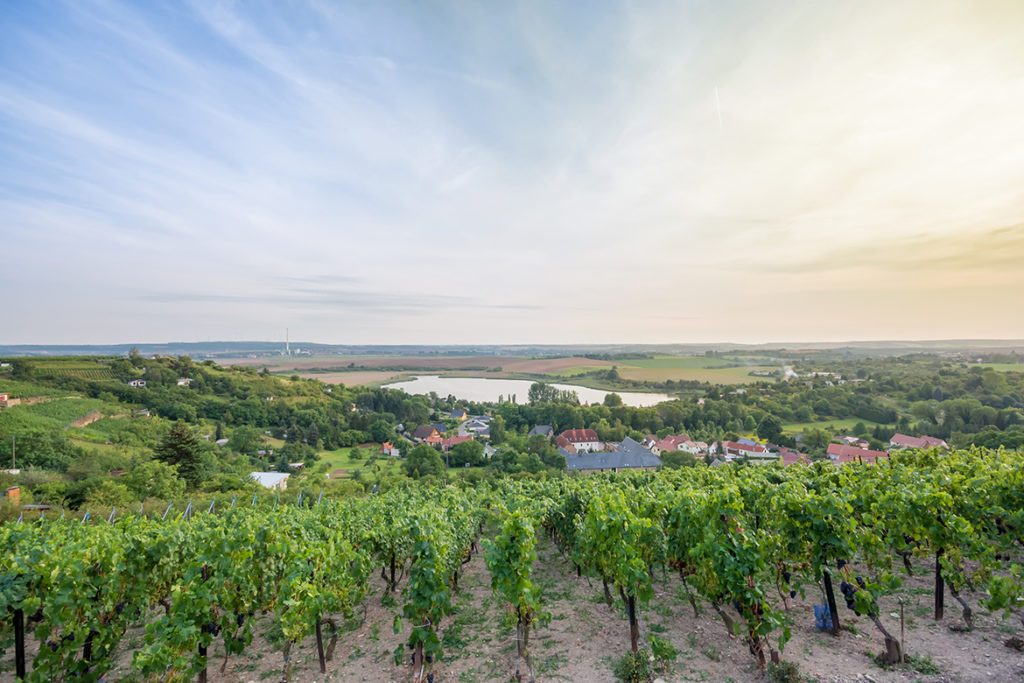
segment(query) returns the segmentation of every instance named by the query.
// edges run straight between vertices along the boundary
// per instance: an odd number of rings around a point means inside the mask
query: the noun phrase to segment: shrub
[[[651,646],[652,653],[661,670],[666,671],[673,665],[678,656],[678,651],[669,640],[653,634],[647,635]]]
[[[637,654],[629,651],[616,661],[613,667],[613,673],[617,679],[625,683],[646,683],[651,680],[650,661],[653,657],[645,650],[641,649]]]
[[[805,679],[799,670],[799,666],[795,662],[787,661],[781,661],[777,664],[771,662],[766,669],[770,680],[774,683],[802,683]]]

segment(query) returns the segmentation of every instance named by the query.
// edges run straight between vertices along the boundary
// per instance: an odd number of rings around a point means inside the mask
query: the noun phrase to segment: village
[[[800,450],[743,437],[709,443],[693,440],[685,434],[659,436],[649,433],[640,442],[628,436],[617,442],[601,441],[595,429],[566,429],[556,434],[552,425],[536,425],[528,431],[528,437],[541,437],[551,442],[565,459],[567,472],[583,474],[632,470],[649,471],[664,467],[663,456],[675,452],[692,455],[695,463],[713,467],[728,465],[809,465],[816,460]],[[439,420],[407,432],[401,423],[394,429],[408,444],[432,446],[444,455],[462,443],[477,441],[483,445],[483,454],[486,459],[493,457],[498,449],[489,443],[491,415],[471,415],[463,408],[437,415]],[[827,446],[826,457],[818,459],[839,466],[857,463],[874,464],[880,459],[889,458],[892,452],[905,449],[948,449],[947,441],[937,438],[896,433],[889,439],[889,450],[872,450],[866,439],[844,435],[838,436]],[[265,487],[285,490],[287,486],[288,472],[252,472],[252,478]],[[396,458],[404,455],[397,439],[380,444],[380,454]],[[326,473],[327,478],[345,476],[343,470]],[[292,463],[292,468],[301,469],[304,463]],[[802,434],[795,438],[799,445]]]

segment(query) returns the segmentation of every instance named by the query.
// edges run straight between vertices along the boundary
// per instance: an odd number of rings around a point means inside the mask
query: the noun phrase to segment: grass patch
[[[726,367],[735,365],[738,361],[731,359],[718,357],[698,356],[672,356],[663,355],[645,359],[631,359],[624,361],[625,365],[644,368],[675,369],[710,369]]]
[[[807,679],[799,672],[799,667],[795,662],[787,661],[780,661],[778,664],[770,663],[767,669],[768,676],[772,683],[800,683]]]
[[[652,673],[650,667],[650,653],[642,649],[635,653],[629,651],[613,663],[612,670],[616,679],[625,683],[646,683],[652,679]]]
[[[801,432],[807,429],[825,429],[832,432],[850,430],[858,423],[862,423],[870,429],[877,425],[877,423],[859,418],[849,418],[843,419],[821,420],[812,422],[794,423],[783,424],[783,432]]]
[[[927,675],[936,675],[941,673],[939,667],[931,660],[930,656],[926,655],[917,656],[913,655],[905,655],[905,664],[916,672]]]
[[[721,653],[719,649],[713,645],[703,649],[700,651],[707,657],[711,660],[717,662],[721,660]]]

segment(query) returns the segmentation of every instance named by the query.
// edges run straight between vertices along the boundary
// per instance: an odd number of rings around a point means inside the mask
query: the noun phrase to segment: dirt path
[[[97,421],[104,417],[102,413],[97,412],[93,412],[70,423],[70,427],[84,427]]]

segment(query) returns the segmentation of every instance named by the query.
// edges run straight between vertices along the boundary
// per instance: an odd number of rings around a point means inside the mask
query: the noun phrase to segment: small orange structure
[[[13,486],[6,489],[4,493],[5,497],[9,498],[11,502],[15,506],[19,504],[20,498],[20,487],[16,486]]]

